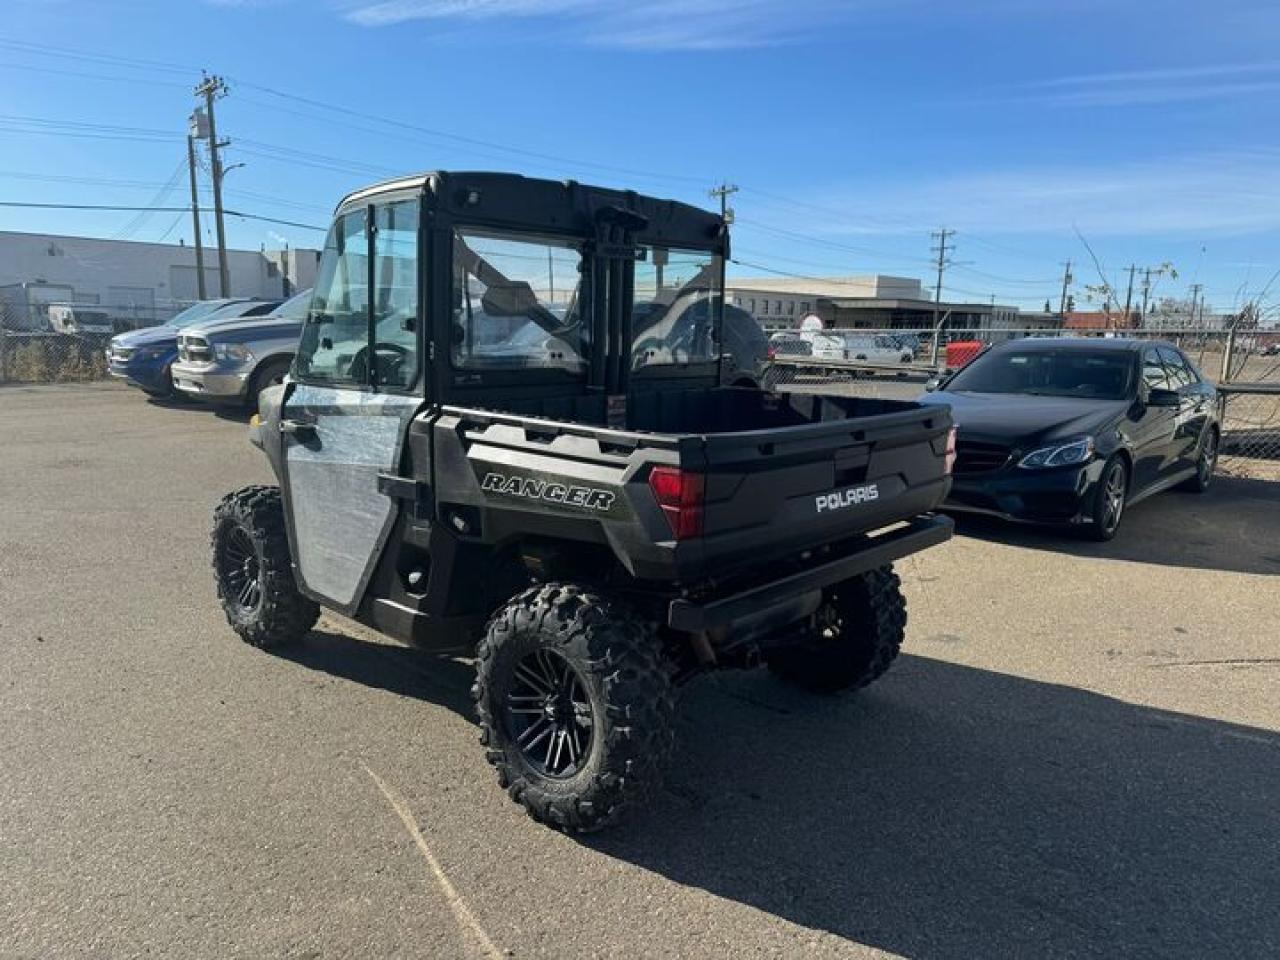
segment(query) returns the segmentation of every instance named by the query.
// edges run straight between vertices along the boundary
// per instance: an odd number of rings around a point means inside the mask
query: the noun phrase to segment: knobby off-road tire
[[[487,760],[496,768],[500,785],[538,821],[566,831],[589,832],[614,823],[624,811],[649,799],[659,788],[663,770],[672,750],[675,703],[669,666],[662,655],[654,623],[639,619],[630,609],[585,588],[569,584],[547,584],[520,593],[494,615],[479,646],[473,694]]]
[[[269,486],[253,486],[226,496],[215,509],[212,539],[213,565],[219,601],[231,627],[249,644],[265,649],[279,646],[299,640],[313,627],[319,616],[319,605],[299,593],[292,569],[280,490]]]
[[[839,583],[829,591],[826,601],[816,614],[817,625],[812,636],[803,642],[781,647],[767,654],[766,661],[770,670],[785,681],[813,692],[832,693],[864,687],[884,674],[898,654],[904,638],[907,615],[898,577],[890,564]]]

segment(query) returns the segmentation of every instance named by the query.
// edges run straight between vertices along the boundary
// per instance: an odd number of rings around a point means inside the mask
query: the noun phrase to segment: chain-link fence
[[[830,331],[775,337],[762,378],[766,387],[779,391],[912,400],[927,390],[929,380],[963,366],[989,344],[1025,337],[1063,336],[1061,330],[987,330],[934,330],[884,330]],[[1280,481],[1280,330],[1240,332],[1183,328],[1116,331],[1113,335],[1171,343],[1180,348],[1211,381],[1218,383],[1224,403],[1220,468],[1234,474]]]
[[[163,323],[191,303],[177,301],[149,302],[144,309],[132,304],[106,304],[75,302],[48,302],[29,300],[24,290],[9,289],[0,294],[0,383],[42,383],[81,382],[108,378],[106,350],[114,334]]]
[[[112,334],[64,334],[48,332],[24,332],[0,331],[0,383],[42,383],[79,382],[105,379],[108,375],[105,353]]]

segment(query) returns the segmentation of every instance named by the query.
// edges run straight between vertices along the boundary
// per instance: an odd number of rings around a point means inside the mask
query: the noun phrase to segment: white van
[[[914,361],[914,351],[898,338],[886,335],[866,335],[852,334],[845,337],[844,345],[848,359],[885,364],[905,364]]]
[[[55,304],[48,305],[48,317],[51,329],[55,332],[65,334],[111,334],[115,332],[113,323],[109,314],[104,310],[70,304]]]

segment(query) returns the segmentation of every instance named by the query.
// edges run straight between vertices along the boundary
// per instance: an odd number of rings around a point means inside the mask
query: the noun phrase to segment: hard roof
[[[1032,350],[1046,350],[1065,349],[1133,351],[1148,345],[1173,346],[1163,340],[1119,337],[1071,337],[1033,337],[1007,341],[998,346]]]

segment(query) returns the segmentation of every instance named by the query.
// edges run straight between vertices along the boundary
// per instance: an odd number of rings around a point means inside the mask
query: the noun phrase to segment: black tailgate
[[[706,485],[705,534],[700,543],[704,569],[718,573],[844,539],[936,508],[946,496],[950,483],[945,464],[947,439],[951,426],[949,409],[900,401],[862,400],[850,411],[855,415],[768,430],[706,436],[704,442]]]

